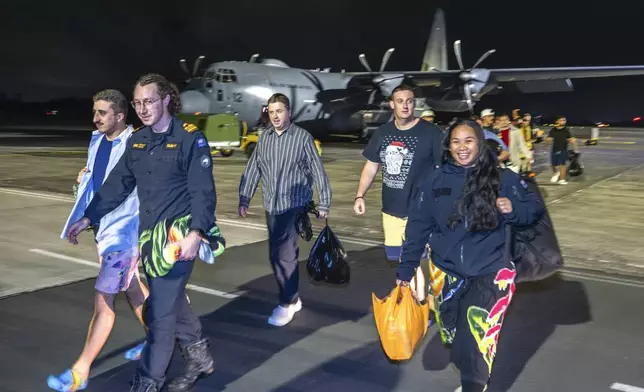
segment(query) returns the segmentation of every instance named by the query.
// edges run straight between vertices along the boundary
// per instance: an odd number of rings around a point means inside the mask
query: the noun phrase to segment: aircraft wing
[[[599,66],[595,67],[564,67],[542,68],[493,69],[491,69],[491,78],[500,83],[507,82],[561,79],[590,78],[644,75],[644,66]]]
[[[562,79],[591,78],[625,76],[633,76],[644,75],[644,65],[636,66],[606,66],[572,67],[528,68],[485,69],[490,72],[489,79],[497,83]],[[420,85],[428,85],[440,83],[441,79],[451,78],[459,74],[460,70],[437,71],[411,71],[367,72],[346,73],[349,75],[359,78],[380,76],[386,79],[395,79],[403,76],[411,79]]]

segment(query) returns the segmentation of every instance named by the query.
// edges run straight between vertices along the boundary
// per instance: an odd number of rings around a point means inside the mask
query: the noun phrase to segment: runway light
[[[637,122],[641,121],[641,117],[638,116],[638,117],[633,118],[633,122]]]

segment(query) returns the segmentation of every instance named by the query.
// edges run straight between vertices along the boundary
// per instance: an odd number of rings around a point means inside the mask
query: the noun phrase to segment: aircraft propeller
[[[496,51],[495,49],[491,49],[482,55],[471,68],[465,69],[463,63],[460,40],[456,40],[454,43],[454,51],[460,69],[459,78],[463,83],[463,92],[467,103],[471,113],[473,113],[474,109],[473,97],[484,88],[490,74],[488,70],[477,68],[482,62]]]
[[[381,78],[381,76],[377,76],[373,79],[373,83],[379,88],[373,90],[368,100],[368,104],[372,104],[375,98],[376,93],[379,89],[380,84],[390,79]],[[388,63],[395,48],[390,48],[385,52],[381,61],[380,68],[378,72],[384,72],[385,68]],[[374,72],[370,66],[368,62],[364,53],[359,55],[359,60],[368,72]]]
[[[202,62],[205,58],[206,57],[202,55],[198,57],[197,58],[194,64],[192,73],[190,72],[188,67],[187,64],[186,59],[180,59],[180,66],[182,70],[186,75],[188,79],[187,78],[187,82],[188,82],[193,79],[196,75]]]

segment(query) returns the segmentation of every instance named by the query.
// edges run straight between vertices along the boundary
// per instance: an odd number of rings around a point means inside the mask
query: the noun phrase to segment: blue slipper
[[[84,390],[87,386],[88,382],[87,380],[81,380],[79,375],[74,371],[71,368],[66,371],[58,376],[50,375],[47,380],[48,386],[52,389],[59,392],[72,392]]]
[[[140,344],[135,347],[130,349],[125,353],[125,357],[127,360],[134,361],[139,360],[141,357],[142,350],[144,349],[146,343],[144,340],[144,342]]]

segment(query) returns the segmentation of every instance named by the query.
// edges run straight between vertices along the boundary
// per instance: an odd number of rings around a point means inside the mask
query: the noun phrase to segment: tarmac
[[[256,194],[246,221],[236,216],[238,182],[246,160],[239,152],[228,158],[216,158],[213,165],[218,195],[217,217],[230,247],[214,266],[198,263],[188,291],[194,308],[199,313],[217,363],[215,375],[202,381],[194,391],[453,391],[458,385],[458,376],[448,366],[449,352],[441,346],[433,326],[412,359],[405,363],[390,363],[381,349],[371,310],[371,292],[383,297],[394,287],[394,269],[384,261],[380,215],[380,183],[375,183],[367,197],[367,215],[357,218],[351,208],[363,161],[360,144],[336,143],[323,145],[323,160],[334,190],[329,223],[349,252],[352,282],[340,288],[309,283],[305,268],[301,268],[301,291],[305,307],[287,327],[276,329],[265,322],[276,303],[276,286],[267,258],[266,234],[260,189]],[[551,184],[546,152],[538,150],[536,171],[565,256],[566,268],[559,274],[542,282],[520,284],[503,330],[489,391],[611,391],[644,392],[644,342],[641,303],[644,292],[644,197],[644,130],[604,129],[597,146],[580,146],[585,173],[565,186]],[[92,311],[93,282],[98,269],[92,236],[84,233],[75,247],[58,238],[73,202],[71,188],[80,169],[84,166],[89,133],[12,130],[0,133],[0,249],[0,377],[3,381],[2,391],[46,391],[46,375],[60,372],[72,364],[82,347]],[[125,350],[143,339],[144,334],[123,299],[118,300],[116,328],[94,368],[88,391],[126,391],[136,365],[123,360]],[[300,258],[304,264],[313,243],[301,241]],[[168,373],[177,374],[181,365],[178,355]],[[316,221],[316,231],[324,225]]]

